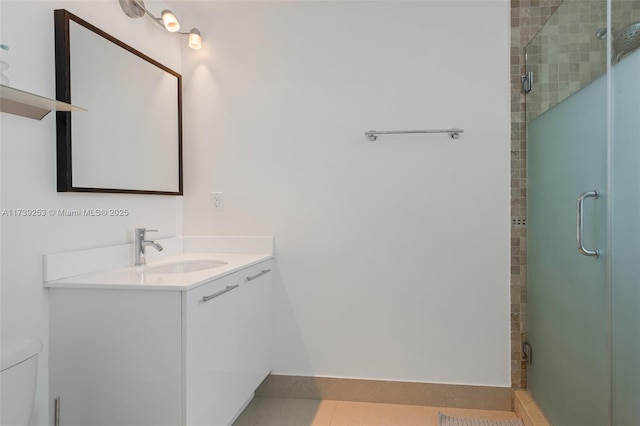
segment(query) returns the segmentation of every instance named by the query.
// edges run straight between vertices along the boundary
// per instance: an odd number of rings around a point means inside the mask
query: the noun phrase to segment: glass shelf
[[[4,85],[0,85],[0,111],[39,120],[43,119],[51,110],[60,111],[86,111],[85,109],[63,102],[40,96]]]

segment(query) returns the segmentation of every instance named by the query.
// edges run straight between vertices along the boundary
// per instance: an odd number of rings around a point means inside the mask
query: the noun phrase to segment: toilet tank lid
[[[36,338],[28,338],[7,342],[6,345],[4,341],[0,347],[0,371],[3,371],[36,355],[42,350],[42,344],[40,340]]]

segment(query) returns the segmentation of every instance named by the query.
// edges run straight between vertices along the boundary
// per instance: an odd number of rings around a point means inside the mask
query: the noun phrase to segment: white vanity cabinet
[[[50,390],[52,398],[60,397],[60,426],[134,425],[139,426],[156,425],[222,426],[231,424],[252,397],[255,389],[272,369],[272,330],[271,261],[267,260],[186,291],[150,289],[51,288]]]
[[[186,425],[227,425],[233,420],[271,369],[271,331],[272,323],[270,277],[265,271],[272,269],[265,264],[252,268],[241,274],[236,274],[221,279],[222,283],[214,282],[187,292],[185,300],[186,324]],[[210,386],[211,382],[219,385]]]

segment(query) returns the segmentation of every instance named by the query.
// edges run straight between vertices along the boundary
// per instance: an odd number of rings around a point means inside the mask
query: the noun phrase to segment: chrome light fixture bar
[[[161,17],[157,17],[146,8],[143,0],[119,0],[119,4],[126,15],[132,18],[138,18],[142,17],[146,14],[157,24],[167,30],[167,31],[183,35],[188,35],[189,41],[189,47],[193,49],[200,49],[202,44],[201,35],[199,31],[195,28],[193,28],[188,32],[179,32],[180,25],[175,15],[170,10],[166,9],[161,12]]]

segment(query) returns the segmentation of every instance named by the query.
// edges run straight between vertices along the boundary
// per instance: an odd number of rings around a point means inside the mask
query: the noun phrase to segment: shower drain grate
[[[512,220],[512,226],[526,226],[526,217],[513,217]]]

